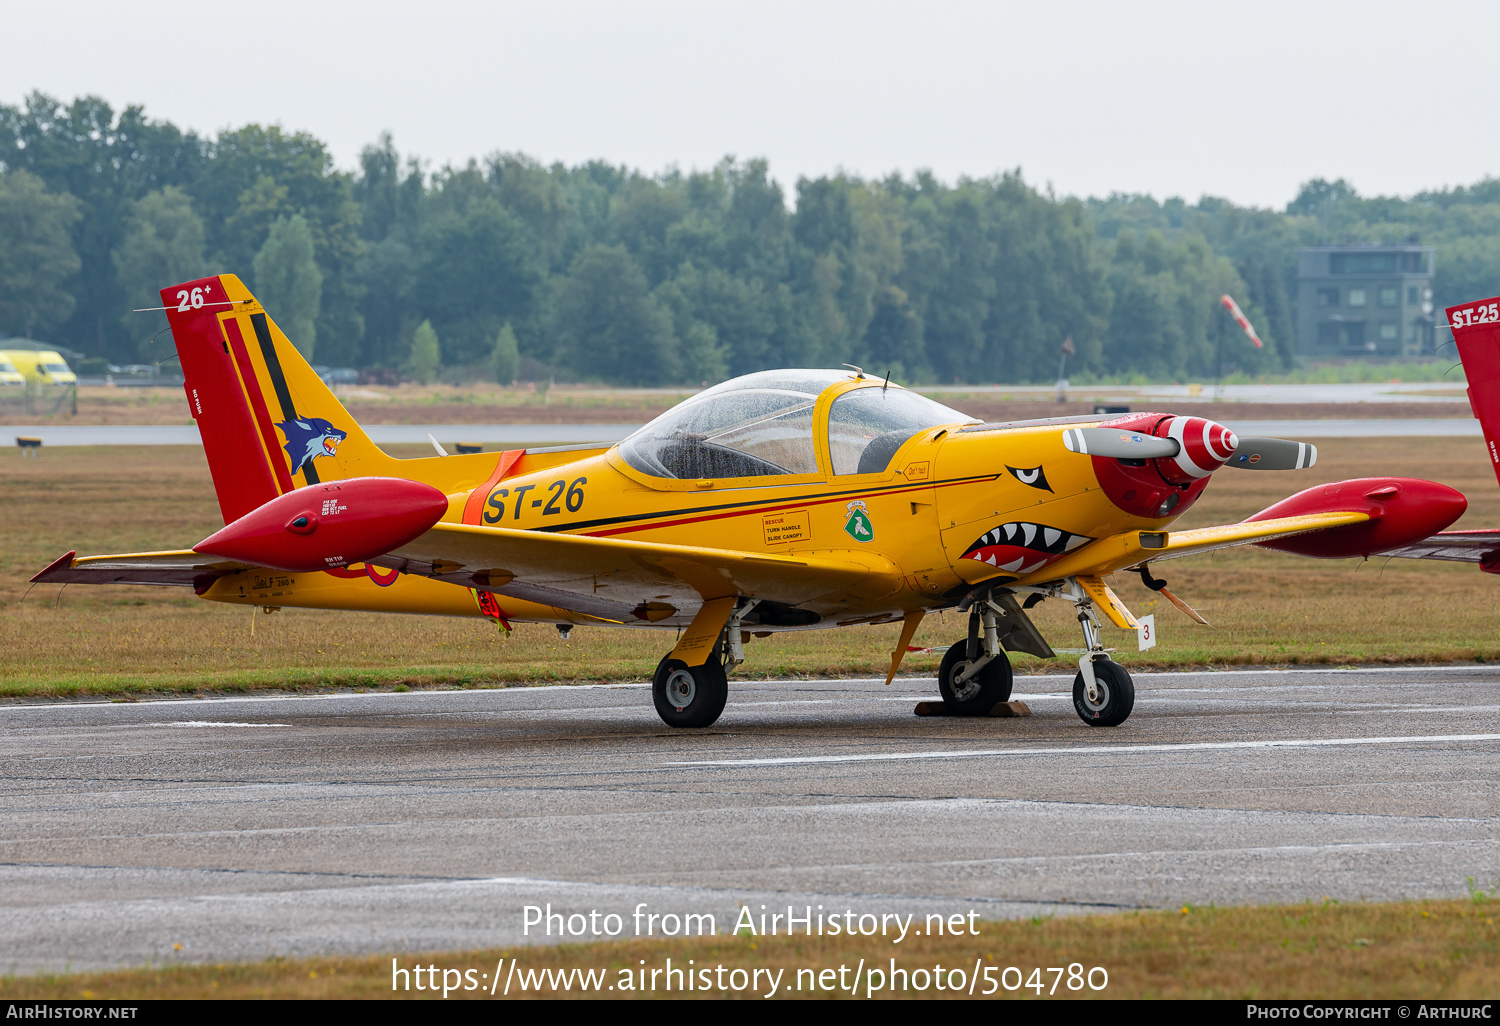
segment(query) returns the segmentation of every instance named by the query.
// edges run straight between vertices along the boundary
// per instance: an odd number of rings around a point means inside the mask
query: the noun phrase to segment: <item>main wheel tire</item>
[[[957,677],[969,664],[967,657],[967,642],[961,640],[950,648],[941,662],[939,673],[939,688],[944,704],[951,714],[958,716],[985,716],[996,705],[1008,700],[1012,691],[1013,671],[1007,657],[1003,652],[984,666],[976,675],[958,684],[954,683]]]
[[[1116,726],[1125,721],[1132,711],[1135,697],[1132,679],[1123,666],[1109,659],[1094,660],[1093,667],[1099,690],[1099,701],[1089,702],[1086,684],[1081,672],[1075,676],[1073,695],[1075,709],[1082,720],[1090,726]]]
[[[727,700],[727,676],[721,662],[711,659],[700,667],[689,667],[683,662],[667,656],[659,663],[653,681],[653,697],[656,710],[663,721],[671,727],[691,728],[708,727],[720,717]]]

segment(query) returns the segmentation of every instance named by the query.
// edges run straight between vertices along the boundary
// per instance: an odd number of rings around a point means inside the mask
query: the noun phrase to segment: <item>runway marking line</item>
[[[346,692],[313,695],[285,694],[250,696],[157,699],[148,701],[154,705],[249,703],[280,701],[308,701],[363,698],[370,699],[443,695],[473,695],[478,693],[520,691],[530,693],[556,690],[643,689],[652,687],[651,682],[622,682],[603,684],[532,685],[501,688],[430,690],[402,692]],[[1472,664],[1451,666],[1339,667],[1301,667],[1272,669],[1153,671],[1141,673],[1147,679],[1189,676],[1225,677],[1242,675],[1355,673],[1360,674],[1450,672],[1472,670],[1495,670],[1493,665]],[[733,686],[798,685],[883,683],[883,678],[817,678],[732,681]],[[0,712],[117,705],[111,699],[97,701],[0,705]],[[1017,680],[1036,681],[1051,679],[1072,680],[1070,674],[1023,674]],[[936,678],[897,678],[896,684],[932,680]],[[148,704],[138,700],[128,705]],[[1466,683],[1461,681],[1446,681],[1451,684]]]
[[[1396,737],[1263,740],[1259,741],[1209,742],[1145,745],[1093,745],[1043,748],[1025,748],[813,756],[668,762],[661,765],[676,767],[741,767],[891,761],[904,761],[1047,755],[1100,754],[1129,754],[1286,748],[1380,745],[1422,743],[1500,741],[1500,734],[1484,734],[1402,736]]]
[[[259,723],[247,722],[190,720],[192,721],[174,721],[152,722],[134,724],[130,726],[151,727],[179,727],[202,728],[227,727],[290,727],[292,724],[276,723]]]

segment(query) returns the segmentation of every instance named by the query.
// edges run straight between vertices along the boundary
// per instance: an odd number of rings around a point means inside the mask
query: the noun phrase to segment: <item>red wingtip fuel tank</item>
[[[261,505],[194,546],[195,551],[288,572],[315,572],[364,561],[403,545],[424,533],[449,509],[446,496],[436,488],[418,481],[370,476],[307,486],[284,494]]]
[[[1257,544],[1263,547],[1316,558],[1345,558],[1363,556],[1410,544],[1448,527],[1466,511],[1467,499],[1455,489],[1428,480],[1386,477],[1347,480],[1316,486],[1295,494],[1248,518],[1245,523],[1290,516],[1329,512],[1366,512],[1373,518],[1369,522],[1322,530]]]

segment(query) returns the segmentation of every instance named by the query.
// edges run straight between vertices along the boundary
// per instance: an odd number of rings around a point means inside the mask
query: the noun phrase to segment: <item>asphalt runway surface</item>
[[[680,732],[662,726],[642,685],[0,706],[0,973],[342,953],[454,950],[585,938],[523,932],[525,906],[620,915],[629,936],[632,911],[712,914],[725,934],[742,906],[884,913],[967,913],[996,918],[1210,904],[1459,896],[1500,882],[1500,667],[1138,674],[1135,714],[1117,729],[1087,728],[1071,709],[1071,676],[1018,677],[1015,691],[1034,715],[1010,719],[916,718],[915,702],[935,697],[931,679],[733,682],[728,709],[712,729]]]

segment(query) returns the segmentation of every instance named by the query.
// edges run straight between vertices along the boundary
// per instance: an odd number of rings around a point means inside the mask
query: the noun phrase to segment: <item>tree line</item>
[[[870,180],[844,174],[798,180],[790,198],[762,160],[726,159],[710,170],[647,174],[597,161],[570,167],[507,152],[430,172],[385,137],[363,150],[358,171],[340,171],[318,138],[252,124],[207,138],[92,96],[66,103],[36,92],[18,106],[0,105],[0,331],[39,338],[118,363],[169,361],[161,315],[128,312],[159,305],[158,288],[223,270],[243,277],[301,350],[319,364],[360,367],[391,376],[584,379],[629,384],[694,383],[771,367],[855,364],[902,381],[1014,382],[1050,380],[1064,339],[1073,339],[1072,372],[1183,379],[1213,372],[1217,296],[1234,294],[1267,343],[1265,351],[1231,344],[1230,364],[1253,374],[1292,366],[1296,247],[1350,241],[1391,242],[1417,237],[1439,247],[1435,291],[1439,305],[1495,293],[1500,271],[1500,180],[1404,198],[1362,198],[1345,182],[1312,181],[1281,211],[1133,195],[1082,200],[1039,190],[1014,172],[945,184],[927,173]]]

